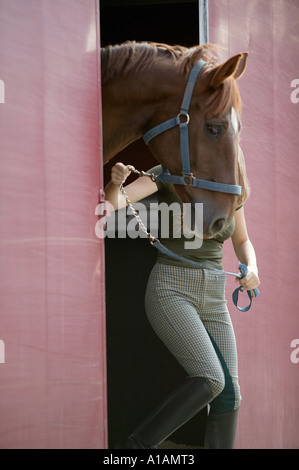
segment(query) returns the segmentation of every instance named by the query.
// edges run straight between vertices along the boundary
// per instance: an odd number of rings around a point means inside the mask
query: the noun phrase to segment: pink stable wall
[[[252,195],[246,206],[246,211],[249,233],[257,253],[261,283],[261,294],[248,313],[240,313],[230,304],[238,342],[242,401],[236,448],[299,448],[299,354],[291,348],[291,340],[299,338],[298,288],[299,281],[297,237],[299,232],[298,208],[299,194],[298,176],[299,172],[298,145],[299,103],[291,102],[291,81],[299,79],[298,58],[299,22],[299,4],[297,0],[209,0],[210,26],[210,41],[226,48],[223,54],[224,58],[241,51],[249,51],[248,67],[246,73],[239,81],[244,105],[242,118],[243,126],[241,144],[246,156],[248,173],[252,188]],[[226,246],[225,266],[232,269],[237,265],[231,249]],[[227,296],[233,290],[233,281],[228,279]],[[290,359],[293,350],[296,361]]]
[[[0,448],[105,448],[107,444],[106,417],[105,305],[104,291],[103,244],[95,235],[95,211],[102,182],[100,119],[100,83],[98,2],[94,0],[2,0],[0,4],[0,78],[5,86],[5,99],[0,102],[0,250],[1,283],[0,288],[0,346],[5,347],[5,363],[0,359]]]

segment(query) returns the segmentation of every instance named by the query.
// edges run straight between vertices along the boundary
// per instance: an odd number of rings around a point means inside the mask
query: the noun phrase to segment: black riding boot
[[[238,409],[233,411],[222,413],[210,412],[207,421],[205,435],[205,449],[233,449],[235,441],[236,429],[237,425]]]
[[[168,396],[161,404],[129,437],[126,443],[126,449],[148,449],[155,448],[177,429],[190,419],[212,400],[212,395],[210,386],[206,379],[198,377],[189,378],[177,389]]]

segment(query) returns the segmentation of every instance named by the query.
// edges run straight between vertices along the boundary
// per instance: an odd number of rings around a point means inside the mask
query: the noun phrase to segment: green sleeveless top
[[[195,239],[195,234],[192,238],[186,237],[181,229],[181,217],[176,217],[171,210],[164,212],[162,208],[159,212],[159,239],[164,246],[177,254],[181,255],[185,258],[202,263],[202,267],[222,269],[223,249],[223,242],[232,236],[235,229],[235,219],[233,218],[229,226],[222,232],[218,234],[212,239]],[[155,181],[158,189],[157,195],[159,207],[163,202],[169,206],[174,202],[179,204],[182,209],[182,204],[178,196],[174,191],[171,184],[159,181]],[[192,268],[193,266],[181,260],[176,260],[171,258],[165,254],[158,252],[157,261],[161,263]],[[148,171],[158,175],[162,170],[160,165],[159,165]],[[165,227],[169,222],[169,233],[165,237]],[[192,247],[186,249],[185,243]],[[169,220],[161,220],[166,216]]]

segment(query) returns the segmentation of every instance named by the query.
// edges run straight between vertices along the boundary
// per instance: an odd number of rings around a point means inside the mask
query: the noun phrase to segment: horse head
[[[212,190],[193,186],[189,184],[174,184],[174,188],[183,203],[203,203],[203,238],[209,238],[222,231],[228,226],[231,221],[240,199],[237,194],[230,192],[222,192],[221,184],[228,185],[233,188],[240,183],[239,178],[240,172],[239,149],[241,100],[236,81],[243,73],[246,67],[247,53],[239,53],[220,65],[206,63],[203,67],[195,84],[189,110],[185,119],[188,119],[188,137],[190,168],[195,178],[215,183],[217,187]],[[157,160],[165,166],[172,175],[182,175],[181,138],[177,125],[161,133],[149,142],[150,149]],[[173,100],[160,108],[160,115],[155,115],[155,122],[160,122],[167,116],[178,115],[177,101]]]
[[[155,158],[173,175],[182,175],[183,169],[181,154],[181,127],[187,128],[188,158],[190,171],[196,179],[208,182],[206,186],[183,185],[174,183],[174,188],[184,203],[203,203],[203,236],[208,238],[225,229],[232,219],[235,209],[242,199],[233,190],[242,184],[240,166],[240,150],[239,145],[241,100],[236,81],[243,73],[246,67],[247,53],[240,53],[221,64],[217,64],[211,51],[216,47],[208,44],[190,48],[154,43],[137,43],[133,41],[102,49],[102,102],[103,124],[103,159],[105,163],[118,152],[142,136],[148,135],[152,129],[170,120],[174,125],[148,139],[150,148]],[[204,64],[193,84],[188,111],[184,116],[180,109],[181,100],[189,86],[190,76],[186,86],[187,78],[202,60]],[[223,186],[228,186],[228,191],[224,191]]]

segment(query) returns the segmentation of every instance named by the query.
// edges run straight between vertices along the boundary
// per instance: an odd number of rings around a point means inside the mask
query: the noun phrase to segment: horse
[[[128,145],[143,136],[147,136],[147,142],[154,157],[165,169],[166,180],[172,183],[175,190],[183,203],[203,203],[203,238],[211,238],[228,226],[240,201],[240,150],[239,145],[241,122],[241,99],[236,80],[241,77],[246,67],[248,52],[243,52],[235,55],[219,65],[214,54],[215,46],[211,44],[198,45],[190,48],[159,43],[130,41],[119,45],[107,46],[101,49],[103,147],[103,160],[104,164]],[[183,161],[183,136],[187,152],[187,165]],[[188,110],[182,111],[183,103],[188,93]],[[193,73],[193,84],[188,83]],[[168,127],[163,124],[173,122]],[[181,175],[180,180],[173,175]]]

